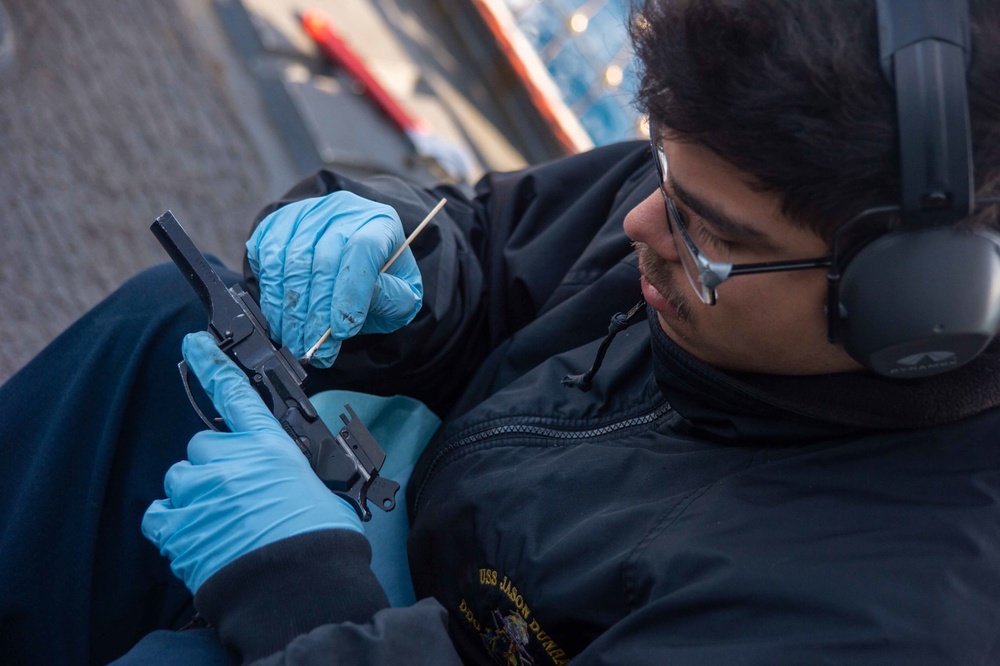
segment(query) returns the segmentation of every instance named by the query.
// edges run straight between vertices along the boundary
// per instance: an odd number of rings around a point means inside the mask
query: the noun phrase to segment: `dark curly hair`
[[[898,144],[893,93],[879,67],[875,0],[648,0],[630,16],[630,32],[642,72],[637,98],[639,109],[682,140],[701,144],[758,179],[762,189],[780,194],[785,214],[828,239],[839,226],[865,208],[899,202]],[[1000,194],[1000,0],[970,0],[973,62],[968,78],[977,195]],[[996,225],[996,206],[991,206],[976,222]]]

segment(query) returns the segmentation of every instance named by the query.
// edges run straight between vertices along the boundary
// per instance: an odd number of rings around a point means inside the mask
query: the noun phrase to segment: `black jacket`
[[[628,143],[482,181],[471,201],[449,190],[450,204],[414,245],[425,283],[425,307],[412,325],[397,333],[351,340],[330,375],[315,382],[379,393],[408,393],[449,416],[413,473],[407,496],[412,525],[409,554],[419,605],[389,610],[365,560],[367,544],[358,534],[330,531],[294,537],[244,556],[209,579],[196,596],[197,607],[244,657],[293,662],[386,663],[617,664],[1000,664],[1000,412],[1000,355],[994,346],[969,366],[936,378],[899,383],[861,374],[798,378],[723,374],[693,359],[666,338],[651,316],[617,336],[589,393],[561,386],[563,376],[588,369],[613,312],[626,310],[640,298],[635,257],[621,227],[626,212],[656,187],[647,147]],[[323,172],[289,194],[296,199],[345,187],[395,205],[410,228],[440,196],[385,179],[359,185]],[[329,565],[329,552],[355,553],[350,565]],[[264,621],[277,604],[283,623]]]

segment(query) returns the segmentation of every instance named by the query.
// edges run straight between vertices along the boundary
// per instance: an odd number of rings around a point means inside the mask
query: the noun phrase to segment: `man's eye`
[[[731,253],[734,248],[735,243],[721,238],[711,233],[704,224],[697,224],[697,234],[700,240],[705,246],[726,254]]]

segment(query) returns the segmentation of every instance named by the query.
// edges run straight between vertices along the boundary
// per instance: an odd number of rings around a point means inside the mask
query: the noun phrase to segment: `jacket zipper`
[[[447,443],[441,449],[433,458],[421,483],[414,502],[414,512],[418,511],[424,489],[436,472],[439,465],[452,453],[469,445],[489,439],[493,437],[524,434],[560,440],[579,440],[602,436],[614,432],[651,424],[673,410],[669,402],[664,402],[652,411],[642,415],[632,417],[600,427],[581,430],[564,429],[521,423],[510,423],[481,430]]]

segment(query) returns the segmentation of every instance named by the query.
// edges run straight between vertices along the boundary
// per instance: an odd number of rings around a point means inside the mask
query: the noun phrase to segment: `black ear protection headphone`
[[[901,165],[901,205],[867,210],[843,227],[834,241],[832,263],[828,278],[828,321],[830,342],[841,343],[851,356],[876,373],[893,378],[926,377],[959,367],[977,357],[995,336],[1000,325],[1000,235],[991,230],[962,231],[955,226],[975,208],[971,133],[966,76],[971,59],[968,0],[877,0],[881,70],[895,90]],[[901,216],[902,228],[881,235],[854,253],[842,250],[842,239],[863,229],[865,223],[892,213]],[[994,196],[979,203],[1000,201]]]

